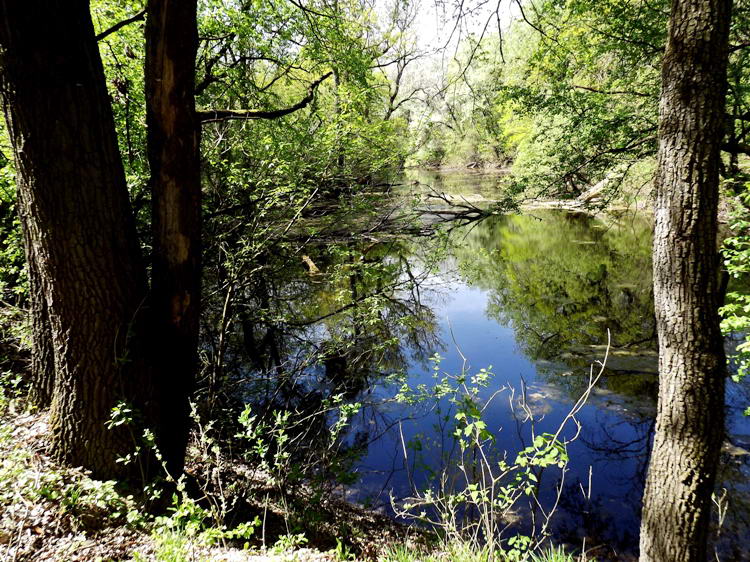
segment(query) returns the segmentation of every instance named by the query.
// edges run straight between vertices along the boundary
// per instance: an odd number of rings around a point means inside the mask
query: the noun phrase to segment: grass
[[[517,553],[501,552],[492,553],[487,550],[474,550],[465,545],[450,545],[445,549],[426,552],[418,550],[402,545],[395,545],[380,558],[383,562],[515,562],[522,559]],[[565,552],[563,547],[550,546],[545,550],[530,554],[525,560],[532,562],[595,562],[583,556],[575,556]]]

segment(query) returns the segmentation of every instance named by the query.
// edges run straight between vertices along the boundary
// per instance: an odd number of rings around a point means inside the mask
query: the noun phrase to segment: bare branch
[[[305,6],[300,2],[293,0],[288,1],[305,13],[307,13],[322,17],[329,18],[336,18],[337,16],[330,14],[322,13]]]
[[[198,118],[201,123],[217,122],[229,120],[273,119],[279,118],[297,111],[306,107],[314,99],[315,91],[322,82],[332,75],[332,72],[328,72],[317,80],[310,84],[306,96],[295,104],[286,108],[271,110],[217,110],[197,111]]]
[[[652,94],[642,92],[627,90],[617,91],[619,90],[602,90],[586,86],[573,84],[572,87],[576,89],[586,90],[591,92],[609,95],[630,95],[642,97],[653,97]]]
[[[116,32],[127,25],[144,19],[147,12],[146,7],[143,10],[132,16],[115,24],[106,30],[102,32],[95,36],[95,41],[100,41],[112,34]]]

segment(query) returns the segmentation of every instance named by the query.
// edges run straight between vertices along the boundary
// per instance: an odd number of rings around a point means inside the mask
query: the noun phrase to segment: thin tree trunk
[[[177,474],[181,473],[189,427],[189,397],[193,389],[197,364],[200,306],[201,227],[200,124],[196,116],[194,96],[195,64],[198,43],[196,0],[149,0],[148,7],[146,61],[146,86],[149,164],[151,168],[153,250],[152,275],[152,290],[155,316],[154,357],[161,375],[158,382],[163,415],[158,444],[167,458],[170,472]]]
[[[135,444],[127,423],[113,430],[105,426],[117,401],[126,400],[143,414],[147,426],[153,411],[149,381],[150,371],[141,364],[131,336],[146,293],[145,271],[140,257],[103,69],[95,39],[87,2],[55,0],[1,0],[0,5],[0,77],[6,119],[15,153],[20,214],[26,239],[32,283],[37,375],[50,374],[54,362],[54,378],[38,386],[38,400],[45,402],[54,381],[51,409],[51,448],[57,457],[92,470],[98,478],[128,478],[137,467],[116,462],[117,458],[133,452]]]
[[[659,395],[655,435],[644,496],[640,543],[640,561],[681,562],[706,560],[708,525],[719,454],[724,432],[724,390],[726,367],[718,315],[717,212],[720,158],[726,87],[727,50],[731,0],[673,0],[669,28],[669,38],[663,63],[653,261],[655,307],[659,340]]]

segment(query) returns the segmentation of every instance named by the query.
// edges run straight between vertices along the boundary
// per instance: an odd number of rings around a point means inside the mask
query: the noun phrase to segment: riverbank
[[[146,512],[132,494],[114,483],[95,480],[85,471],[60,464],[47,454],[48,414],[28,411],[23,398],[6,398],[0,424],[0,506],[0,560],[64,560],[68,561],[113,560],[217,560],[289,560],[290,553],[299,561],[349,560],[354,558],[385,559],[392,545],[407,545],[411,550],[428,543],[424,534],[370,511],[331,497],[315,506],[303,492],[284,503],[269,485],[257,478],[245,480],[242,492],[237,489],[235,499],[245,500],[241,510],[238,502],[224,513],[216,512],[222,508],[214,503],[210,484],[201,478],[204,461],[193,446],[186,471],[193,490],[177,500],[168,513],[157,516]],[[252,524],[252,532],[236,533],[216,521],[217,517],[240,519],[240,510]],[[223,484],[231,488],[230,473],[241,474],[248,468],[236,465],[221,467]],[[304,515],[298,508],[301,501],[308,507]]]
[[[654,205],[649,183],[636,187],[630,184],[618,186],[614,191],[606,179],[592,186],[575,196],[566,197],[556,196],[513,194],[509,193],[506,180],[510,171],[507,167],[500,165],[491,165],[487,167],[468,168],[459,166],[428,168],[412,168],[405,171],[406,183],[413,192],[429,199],[435,194],[439,194],[445,203],[497,206],[511,210],[532,211],[536,209],[548,209],[583,212],[593,215],[650,212]]]
[[[415,167],[407,169],[407,177],[415,177],[419,179],[411,185],[436,190],[445,196],[446,200],[458,204],[467,203],[479,205],[490,205],[508,201],[500,186],[500,181],[511,172],[506,162],[489,162],[476,166],[460,165]],[[530,212],[540,209],[549,209],[585,213],[594,216],[633,214],[652,214],[654,199],[653,187],[650,181],[640,184],[621,186],[613,191],[608,191],[610,180],[605,179],[590,187],[575,197],[567,198],[537,196],[535,197],[519,198],[518,209],[523,212]],[[729,224],[737,203],[736,198],[728,193],[724,193],[719,200],[718,219],[721,224]],[[464,189],[467,183],[472,186],[471,190]]]
[[[255,489],[257,514],[250,532],[233,530],[212,520],[211,498],[206,495],[184,496],[164,515],[149,514],[133,496],[115,483],[95,480],[84,470],[61,465],[47,454],[49,427],[47,412],[30,412],[24,399],[6,386],[0,399],[0,533],[0,559],[15,561],[64,560],[68,562],[86,562],[94,560],[114,560],[172,562],[202,561],[219,562],[325,562],[367,560],[390,562],[479,562],[487,560],[487,552],[473,550],[465,545],[445,545],[423,530],[398,523],[380,514],[332,497],[314,507],[305,493],[281,505],[267,483],[257,479],[245,482]],[[531,562],[571,562],[585,558],[575,558],[561,549],[548,547],[547,551],[525,558]],[[185,472],[195,484],[202,468],[194,447]],[[301,501],[307,507],[303,512],[293,506]],[[239,474],[247,469],[236,465],[231,468]],[[495,561],[503,562],[507,557],[496,553]]]

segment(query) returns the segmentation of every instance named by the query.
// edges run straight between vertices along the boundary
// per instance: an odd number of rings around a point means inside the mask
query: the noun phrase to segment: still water
[[[455,443],[451,436],[456,410],[449,397],[429,398],[430,391],[444,375],[475,374],[486,368],[493,374],[478,396],[485,424],[494,437],[488,453],[510,461],[539,434],[556,431],[586,389],[592,373],[598,374],[606,353],[607,362],[586,403],[562,431],[570,461],[563,471],[554,466],[537,472],[539,507],[522,500],[509,516],[509,535],[530,532],[532,518],[558,504],[550,529],[554,541],[588,551],[599,559],[629,559],[636,550],[641,498],[653,428],[657,382],[657,359],[651,272],[651,217],[627,212],[598,216],[551,209],[537,209],[447,228],[442,236],[387,236],[380,234],[308,247],[296,273],[287,269],[260,282],[252,294],[259,295],[264,319],[243,322],[243,344],[252,356],[268,356],[267,364],[252,367],[269,373],[267,381],[299,379],[271,395],[297,399],[301,409],[323,404],[326,391],[362,405],[347,436],[355,479],[346,489],[347,498],[395,515],[391,504],[435,485],[440,474],[457,475]],[[745,547],[750,519],[750,420],[741,414],[750,402],[747,386],[729,382],[727,392],[727,423],[731,443],[722,455],[721,489],[727,488],[728,509],[718,544],[722,560],[750,559]],[[492,174],[421,175],[408,181],[398,197],[424,194],[429,185],[455,198],[482,204],[493,199],[499,177]],[[429,396],[415,404],[395,399],[406,386]],[[534,424],[523,418],[533,414]]]
[[[421,302],[430,309],[435,338],[429,350],[402,345],[406,358],[405,377],[410,387],[435,386],[435,364],[424,356],[440,353],[439,373],[474,373],[491,366],[494,378],[480,396],[485,401],[502,387],[506,389],[492,400],[482,417],[497,438],[492,447],[512,461],[518,451],[532,443],[532,427],[518,406],[522,393],[536,420],[534,433],[555,432],[587,386],[592,369],[597,374],[610,341],[606,365],[585,406],[576,415],[581,431],[568,448],[570,461],[564,472],[554,467],[540,472],[539,498],[545,510],[556,502],[558,487],[563,488],[551,527],[556,540],[591,549],[594,557],[624,559],[635,552],[648,448],[652,436],[657,386],[657,359],[650,263],[651,218],[624,213],[596,218],[586,214],[539,209],[518,215],[494,217],[451,231],[448,249],[437,269],[421,283]],[[391,498],[412,496],[412,489],[432,486],[439,466],[450,470],[455,458],[445,458],[451,438],[443,426],[456,412],[446,399],[415,406],[389,401],[399,385],[383,383],[370,388],[368,395],[375,408],[364,410],[360,423],[369,425],[371,435],[403,419],[372,442],[356,468],[362,476],[350,497],[391,511]],[[748,556],[744,544],[748,527],[750,457],[734,447],[722,455],[722,487],[728,488],[729,515],[724,523],[721,551],[726,559],[738,560]],[[750,400],[746,388],[731,382],[727,391],[728,425],[734,445],[750,449],[750,423],[741,413]],[[471,176],[439,181],[441,190],[476,200],[487,197],[492,177]],[[529,532],[529,510],[519,506],[517,532]],[[570,439],[578,429],[570,421],[562,435]],[[422,268],[417,251],[409,257],[415,270]]]

